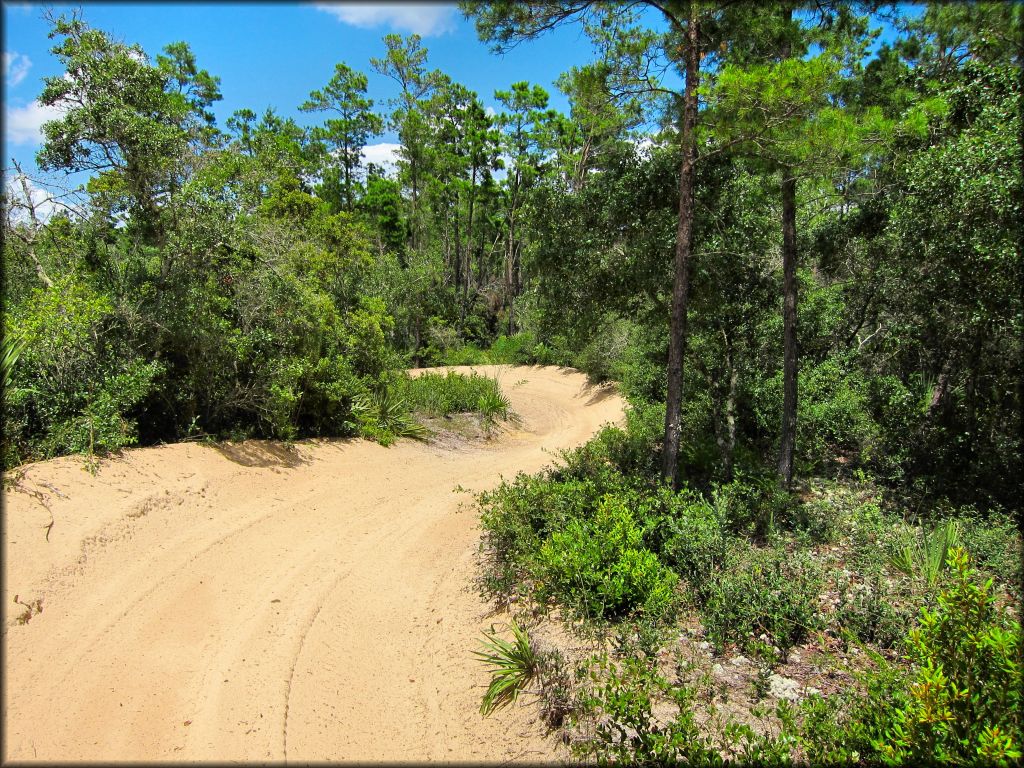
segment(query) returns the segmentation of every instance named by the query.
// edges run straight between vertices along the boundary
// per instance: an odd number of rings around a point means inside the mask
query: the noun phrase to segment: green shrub
[[[727,551],[727,542],[720,510],[699,495],[691,492],[682,492],[674,496],[667,515],[666,525],[669,534],[661,553],[663,561],[688,582],[691,593],[700,601],[705,600],[719,569],[724,565]]]
[[[801,457],[808,467],[821,467],[838,453],[851,453],[859,461],[869,461],[877,444],[877,428],[871,416],[864,377],[857,371],[850,371],[841,361],[831,358],[820,364],[802,369],[799,375],[800,398],[799,402],[797,446]]]
[[[886,553],[892,548],[897,536],[897,529],[893,522],[885,515],[877,501],[871,500],[855,506],[850,517],[852,554],[851,566],[866,574],[881,567],[886,563]]]
[[[390,445],[396,438],[403,437],[422,439],[427,436],[427,431],[423,426],[413,421],[408,411],[408,404],[391,389],[385,389],[377,393],[358,396],[353,403],[353,411],[358,419],[361,436],[375,440],[385,446]]]
[[[606,478],[620,484],[623,477],[629,477],[636,482],[655,487],[660,483],[660,464],[658,458],[658,446],[661,442],[664,419],[664,404],[635,404],[626,407],[626,429],[608,425],[583,446],[563,453],[563,467],[554,474],[557,478],[576,477]]]
[[[721,760],[712,740],[700,725],[695,713],[695,692],[687,686],[671,686],[647,660],[630,656],[616,663],[603,656],[588,662],[588,680],[581,695],[582,705],[577,720],[584,717],[594,724],[591,737],[573,744],[573,751],[580,757],[596,760],[598,764],[719,765]],[[675,716],[667,722],[655,716],[655,704],[660,699],[670,699],[676,711]]]
[[[823,584],[820,568],[807,554],[789,552],[781,548],[761,549],[751,548],[747,542],[739,541],[729,550],[725,565],[719,577],[709,586],[707,600],[701,608],[701,616],[709,637],[718,647],[733,641],[746,651],[755,651],[762,647],[761,634],[785,656],[789,649],[822,623],[817,608]]]
[[[489,352],[481,349],[474,344],[470,343],[461,346],[452,348],[445,351],[437,360],[438,364],[448,366],[479,365],[491,364],[493,362]]]
[[[55,455],[65,453],[102,453],[113,452],[137,442],[136,421],[127,417],[128,413],[147,396],[153,387],[153,383],[163,370],[159,362],[143,363],[137,360],[124,372],[107,378],[102,384],[100,389],[85,406],[80,415],[54,425],[41,444],[46,455]]]
[[[353,401],[366,392],[366,384],[357,376],[348,359],[340,355],[334,354],[303,365],[297,385],[301,394],[294,417],[299,430],[305,434],[343,436],[353,434],[356,428],[354,415],[352,411]]]
[[[510,419],[511,409],[511,404],[508,398],[499,390],[495,389],[482,393],[477,402],[477,411],[484,419],[487,424],[492,424],[499,418],[506,420]]]
[[[1021,711],[1023,684],[1020,623],[995,605],[991,581],[979,585],[963,549],[952,549],[947,560],[954,576],[951,585],[940,593],[935,611],[923,610],[919,625],[908,636],[909,656],[917,672],[909,687],[908,706],[896,710],[885,740],[875,744],[886,760],[897,763],[946,763],[999,764],[1021,759],[1024,730],[1024,716]]]
[[[504,481],[494,491],[481,493],[477,498],[483,531],[482,547],[487,554],[484,580],[487,590],[497,597],[518,593],[529,579],[529,572],[542,544],[555,531],[563,529],[569,520],[579,517],[590,517],[598,505],[604,489],[591,479],[568,479],[554,482],[548,474],[530,476],[520,473],[512,482]]]
[[[1022,675],[1020,622],[994,600],[991,581],[980,584],[964,550],[955,547],[949,552],[950,584],[939,592],[935,609],[924,609],[906,640],[908,670],[904,664],[891,664],[873,653],[874,668],[858,674],[859,686],[824,700],[815,696],[802,704],[798,739],[806,758],[813,763],[883,762],[895,765],[1012,765],[1021,758],[1024,723],[1021,712]]]
[[[0,343],[0,389],[6,396],[14,382],[13,372],[25,343],[23,337],[12,334],[5,334]]]
[[[723,520],[730,530],[738,534],[759,537],[765,537],[785,521],[791,500],[788,493],[779,487],[777,478],[767,475],[756,476],[737,471],[734,481],[714,486],[712,494],[715,506],[719,509]]]
[[[617,619],[636,613],[656,619],[668,617],[675,608],[677,576],[663,565],[654,554],[643,546],[644,529],[637,523],[632,512],[622,498],[608,495],[603,498],[592,519],[570,518],[564,530],[555,531],[539,550],[537,573],[544,595],[550,595],[587,617]]]
[[[892,648],[902,640],[906,633],[906,627],[916,613],[917,607],[907,599],[907,595],[894,588],[886,578],[881,567],[876,566],[870,573],[862,574],[862,578],[855,582],[841,576],[837,584],[839,599],[834,618],[841,633],[849,633],[858,641],[872,643],[882,648]]]
[[[955,521],[947,521],[931,530],[904,527],[894,549],[890,554],[888,560],[890,565],[913,580],[920,587],[929,590],[934,589],[942,572],[947,564],[947,557],[950,550],[958,545],[961,534],[961,526]]]
[[[4,332],[19,340],[17,367],[9,366],[4,409],[4,460],[12,464],[27,459],[79,452],[98,453],[114,451],[138,441],[136,421],[140,406],[150,394],[166,368],[161,361],[144,361],[129,348],[117,343],[112,325],[114,310],[110,297],[97,292],[90,284],[71,274],[56,280],[50,289],[36,289],[15,312],[4,317]]]
[[[532,332],[524,331],[511,336],[499,335],[488,351],[488,355],[493,362],[499,364],[522,365],[529,365],[536,362],[535,349],[537,345],[536,337]]]
[[[892,712],[905,705],[907,673],[901,666],[886,662],[884,658],[868,651],[874,667],[853,674],[858,683],[826,698],[815,694],[801,703],[798,722],[792,729],[804,758],[809,765],[828,765],[855,764],[876,765],[880,762],[874,744],[885,732]]]
[[[837,505],[833,498],[816,498],[795,505],[791,513],[791,521],[795,530],[806,535],[811,542],[818,543],[835,543],[844,531],[846,511]]]
[[[622,367],[622,360],[628,343],[628,328],[625,323],[616,322],[594,335],[581,349],[576,360],[576,366],[586,374],[592,383],[600,383],[619,378]]]
[[[961,527],[960,540],[961,544],[970,554],[972,562],[979,568],[994,575],[1005,585],[1020,585],[1022,576],[1022,558],[1023,556],[1021,531],[1017,522],[1010,513],[994,510],[983,516],[972,510],[964,510],[956,518]]]
[[[667,347],[667,339],[664,330],[660,325],[653,329],[642,326],[635,326],[632,332],[632,342],[625,349],[618,366],[622,390],[632,403],[664,402],[666,386],[666,370],[665,351]]]

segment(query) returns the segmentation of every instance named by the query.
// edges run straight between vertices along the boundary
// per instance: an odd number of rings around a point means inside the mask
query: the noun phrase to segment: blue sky
[[[127,43],[138,42],[152,57],[168,43],[183,40],[190,44],[199,65],[220,78],[223,99],[213,107],[221,126],[236,109],[249,108],[259,113],[269,106],[305,125],[317,123],[323,116],[301,113],[297,108],[311,90],[323,87],[331,77],[335,64],[342,61],[369,76],[369,93],[379,111],[387,111],[386,101],[397,94],[397,85],[372,71],[368,59],[384,55],[383,36],[390,32],[420,34],[429,53],[428,66],[441,70],[479,94],[486,105],[496,105],[492,93],[522,79],[543,85],[551,94],[551,105],[567,112],[568,104],[552,83],[562,71],[593,59],[590,45],[577,27],[566,28],[500,57],[491,53],[453,4],[375,3],[353,4],[301,3],[86,3],[81,6],[85,21]],[[38,144],[38,126],[48,114],[34,102],[42,87],[42,77],[62,74],[60,63],[49,51],[48,24],[42,19],[44,5],[4,3],[5,167],[13,156],[27,168],[33,166]],[[371,141],[385,146],[397,140],[389,132]],[[387,146],[368,152],[385,153]],[[52,6],[59,11],[73,6]]]
[[[343,62],[369,76],[369,93],[381,112],[387,111],[386,100],[396,95],[397,85],[372,71],[369,57],[383,55],[382,37],[389,32],[420,34],[429,53],[428,66],[442,71],[479,94],[486,105],[495,106],[493,92],[521,79],[540,84],[551,93],[551,106],[567,112],[569,104],[553,84],[560,73],[594,59],[592,47],[577,25],[568,25],[499,57],[476,37],[472,23],[464,19],[453,3],[210,3],[206,2],[118,3],[87,2],[80,4],[86,22],[127,43],[139,43],[152,58],[168,43],[184,40],[193,48],[200,66],[221,79],[222,100],[213,107],[221,126],[236,109],[249,108],[259,113],[272,105],[280,115],[293,117],[301,125],[315,124],[323,116],[298,112],[298,107],[311,90],[323,87],[332,75],[335,63]],[[35,101],[41,90],[43,77],[62,74],[61,64],[51,53],[43,4],[4,2],[4,168],[15,158],[27,170],[34,167],[41,123],[52,116]],[[387,133],[374,139],[366,152],[368,159],[381,162],[395,149],[395,135]],[[74,5],[52,5],[54,11],[69,11]]]

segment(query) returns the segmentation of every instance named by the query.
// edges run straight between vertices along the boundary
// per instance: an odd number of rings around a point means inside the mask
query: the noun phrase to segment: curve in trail
[[[484,721],[477,711],[488,675],[470,656],[483,630],[496,620],[472,587],[479,528],[466,491],[485,490],[521,471],[534,472],[622,415],[622,400],[610,391],[588,388],[583,374],[562,368],[483,366],[470,369],[497,376],[522,422],[495,440],[446,448],[404,440],[387,449],[362,440],[305,442],[293,449],[262,441],[215,447],[187,444],[132,450],[89,475],[76,457],[25,466],[5,496],[5,760],[176,761],[465,760],[479,762],[551,759],[555,749],[527,707],[507,709]],[[38,599],[43,610],[21,621]]]

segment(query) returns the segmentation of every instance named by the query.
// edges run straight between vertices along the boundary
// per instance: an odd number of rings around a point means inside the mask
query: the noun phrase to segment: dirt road
[[[30,465],[15,490],[5,492],[5,760],[249,761],[400,760],[541,761],[556,756],[531,707],[516,707],[484,721],[476,710],[488,676],[471,655],[484,628],[497,621],[471,587],[479,529],[465,489],[478,491],[551,462],[555,451],[585,442],[603,423],[621,418],[622,401],[611,392],[586,388],[582,374],[555,368],[477,368],[500,379],[523,423],[494,441],[449,447],[402,441],[387,449],[361,440],[304,442],[293,449],[257,441],[218,447],[184,444],[134,450],[102,464],[95,477],[84,470],[82,458],[66,458]]]

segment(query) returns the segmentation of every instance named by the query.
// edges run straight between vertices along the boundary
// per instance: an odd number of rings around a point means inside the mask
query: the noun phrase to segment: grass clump
[[[408,403],[411,410],[430,416],[441,417],[457,413],[479,413],[490,419],[500,417],[507,420],[511,411],[509,401],[495,379],[474,373],[466,374],[451,371],[446,374],[427,372],[415,377],[407,376],[398,381],[397,390]]]
[[[904,763],[944,762],[997,764],[1022,758],[1024,727],[1021,706],[1024,689],[1020,623],[997,607],[990,580],[980,584],[964,550],[955,547],[950,552],[946,563],[953,573],[951,582],[939,595],[936,610],[923,609],[919,624],[908,636],[909,657],[916,672],[909,687],[909,701],[905,707],[895,711],[884,740],[878,746],[886,760]]]
[[[919,531],[909,528],[904,530],[895,552],[890,555],[889,562],[896,569],[909,577],[926,589],[934,589],[941,573],[946,564],[949,551],[959,543],[961,535],[961,526],[955,521],[947,521],[930,531],[923,529]]]

